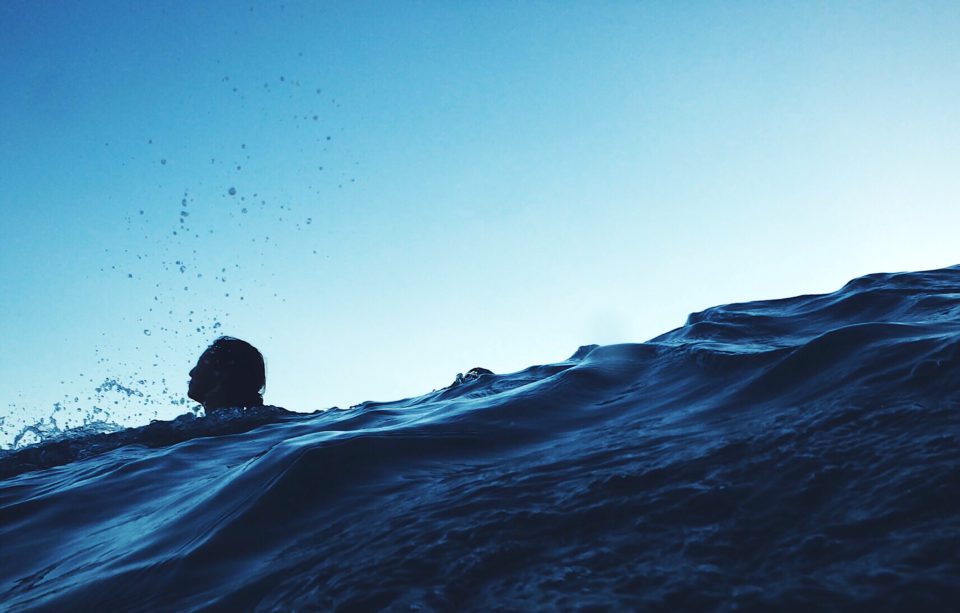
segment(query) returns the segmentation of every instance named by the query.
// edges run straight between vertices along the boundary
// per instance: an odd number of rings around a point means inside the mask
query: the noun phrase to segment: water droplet
[[[167,164],[167,160],[164,158],[160,160],[160,162],[162,165],[166,165]]]
[[[232,196],[236,195],[237,191],[235,187],[230,187],[228,191],[228,194]]]
[[[148,329],[144,329],[143,332],[144,335],[149,336],[152,334],[150,330]]]

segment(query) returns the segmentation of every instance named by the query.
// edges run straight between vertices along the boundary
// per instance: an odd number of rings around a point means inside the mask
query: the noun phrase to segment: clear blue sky
[[[2,280],[0,388],[9,424],[63,403],[62,415],[87,415],[94,403],[129,423],[180,414],[187,372],[204,346],[222,332],[260,346],[269,361],[267,401],[301,411],[418,394],[449,383],[457,372],[479,365],[501,372],[564,359],[583,343],[640,342],[683,323],[687,313],[720,303],[834,290],[851,277],[877,271],[935,268],[957,263],[960,199],[960,6],[956,2],[811,3],[448,3],[29,2],[0,2],[0,276]],[[151,397],[147,400],[95,388],[109,378]]]

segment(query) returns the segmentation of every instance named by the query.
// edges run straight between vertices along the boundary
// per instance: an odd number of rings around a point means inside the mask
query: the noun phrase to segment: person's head
[[[188,391],[188,397],[202,404],[207,411],[220,408],[262,406],[263,402],[261,393],[265,387],[265,366],[262,354],[253,346],[242,340],[224,336],[215,340],[201,355],[196,366],[189,373],[190,379]]]

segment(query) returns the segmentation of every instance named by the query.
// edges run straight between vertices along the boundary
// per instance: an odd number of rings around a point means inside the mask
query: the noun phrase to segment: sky
[[[960,9],[956,2],[559,2],[329,2],[6,2],[0,3],[0,332],[0,414],[4,436],[50,415],[62,426],[99,418],[130,425],[185,413],[187,373],[205,346],[222,333],[249,340],[267,356],[266,402],[301,411],[413,396],[439,388],[475,365],[506,373],[566,359],[581,345],[642,342],[683,324],[688,314],[717,304],[834,291],[851,278],[872,272],[932,269],[959,263],[955,234],[960,222]]]

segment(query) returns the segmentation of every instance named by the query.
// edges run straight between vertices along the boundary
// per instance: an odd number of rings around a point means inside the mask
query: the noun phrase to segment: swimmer
[[[262,392],[265,388],[265,365],[263,356],[254,346],[240,339],[224,336],[215,340],[201,355],[196,366],[189,373],[188,397],[201,404],[208,415],[218,409],[237,407],[249,408],[263,406]]]

